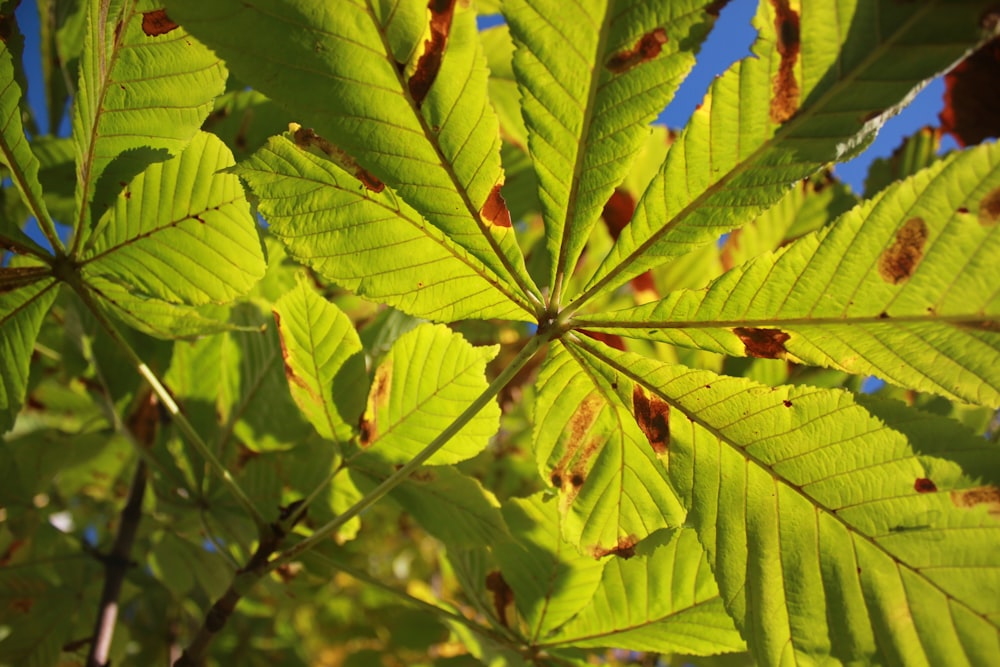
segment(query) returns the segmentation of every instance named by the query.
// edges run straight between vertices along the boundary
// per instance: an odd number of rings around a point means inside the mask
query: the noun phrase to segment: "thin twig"
[[[213,604],[196,636],[174,667],[198,667],[204,660],[213,637],[222,629],[241,598],[249,592],[256,583],[270,572],[324,541],[343,525],[382,498],[437,452],[493,399],[520,370],[549,341],[549,336],[541,333],[530,340],[512,361],[456,419],[410,461],[333,520],[316,530],[313,534],[281,553],[277,558],[270,560],[271,555],[276,552],[285,536],[302,516],[301,503],[287,509],[281,521],[271,525],[271,534],[263,539],[246,566],[237,572],[227,591]]]
[[[118,528],[111,551],[102,558],[105,569],[105,577],[91,644],[86,663],[87,667],[106,667],[109,663],[109,654],[118,613],[118,601],[126,574],[132,563],[130,557],[131,551],[142,515],[142,506],[148,475],[145,460],[140,457],[133,475],[126,504],[121,512]],[[149,448],[154,444],[158,423],[158,409],[155,395],[150,391],[129,420],[128,429],[142,446]]]

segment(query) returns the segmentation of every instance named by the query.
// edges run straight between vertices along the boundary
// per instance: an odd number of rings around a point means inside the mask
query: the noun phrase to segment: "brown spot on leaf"
[[[639,540],[635,535],[627,535],[629,536],[619,537],[616,547],[606,548],[599,546],[592,547],[591,552],[596,560],[609,555],[613,555],[627,560],[635,555],[635,547]]]
[[[897,231],[893,245],[883,252],[879,259],[878,268],[880,274],[884,280],[892,284],[898,284],[907,280],[912,276],[922,258],[928,235],[927,225],[921,218],[915,217],[909,220]]]
[[[501,193],[501,184],[497,183],[492,189],[480,210],[480,214],[483,220],[488,223],[496,226],[510,228],[511,226],[511,219],[509,210]]]
[[[169,18],[163,8],[151,11],[143,12],[142,25],[142,29],[145,35],[153,37],[167,34],[175,29],[179,26]]]
[[[937,491],[937,488],[933,481],[927,478],[917,478],[914,483],[914,490],[918,493],[932,493]]]
[[[789,5],[789,0],[770,0],[775,10],[775,28],[777,35],[777,49],[781,59],[778,71],[773,78],[770,111],[771,120],[776,123],[782,123],[790,119],[799,108],[800,88],[795,76],[795,67],[800,49],[800,38],[799,15]]]
[[[278,333],[279,339],[284,365],[284,373],[289,383],[292,383],[304,389],[309,390],[309,387],[305,380],[298,375],[293,368],[290,362],[290,354],[286,346],[284,333],[281,324],[281,318],[278,310],[273,310],[273,315]]]
[[[963,147],[980,143],[985,139],[1000,136],[1000,36],[987,43],[960,63],[945,76],[944,106],[939,115],[942,130],[951,134]]]
[[[789,408],[793,406],[793,402],[790,400],[788,400],[787,399],[782,401],[783,405],[787,408]]]
[[[625,351],[625,345],[623,340],[620,336],[603,332],[584,330],[582,329],[578,332],[590,338],[601,342],[613,348],[621,351]]]
[[[572,485],[577,488],[581,487],[585,481],[585,476],[580,472],[575,472],[571,477],[570,481]]]
[[[636,200],[628,191],[618,188],[612,194],[602,211],[601,216],[613,240],[617,240],[621,232],[632,219],[636,206]]]
[[[369,393],[368,404],[359,424],[360,436],[360,444],[364,447],[368,447],[378,437],[377,422],[377,414],[386,407],[389,401],[391,388],[393,367],[391,359],[386,359],[376,370]]]
[[[424,51],[418,60],[414,72],[408,81],[408,90],[418,109],[426,97],[440,69],[449,35],[455,6],[455,0],[430,0],[427,5],[431,15],[430,22],[430,39],[424,41]]]
[[[983,486],[975,488],[951,491],[950,495],[953,503],[956,507],[965,508],[972,508],[981,505],[985,505],[990,515],[1000,519],[1000,488],[992,486]]]
[[[296,145],[303,149],[308,150],[312,148],[318,149],[336,164],[359,180],[367,189],[376,193],[382,192],[385,186],[379,179],[358,164],[352,156],[316,133],[312,128],[305,128],[293,123],[293,138]]]
[[[513,612],[514,598],[514,593],[503,577],[499,570],[494,570],[487,574],[485,584],[487,589],[492,595],[494,608],[497,618],[504,627],[510,627],[510,618],[507,617]]]
[[[619,74],[627,71],[658,56],[662,50],[662,46],[667,43],[668,37],[664,28],[658,27],[643,35],[631,49],[626,49],[615,54],[607,61],[606,68],[613,73]]]
[[[1000,219],[1000,186],[983,197],[979,204],[978,220],[981,225],[990,226],[997,224]]]
[[[0,14],[0,42],[6,43],[7,41],[13,33],[13,27],[15,19],[13,14]]]
[[[558,470],[554,470],[550,476],[550,481],[554,487],[558,488],[562,488],[562,478],[561,474]]]
[[[722,10],[728,4],[730,0],[715,0],[708,5],[705,9],[706,13],[713,17],[717,18]]]
[[[669,417],[670,406],[658,396],[648,394],[640,385],[636,384],[633,390],[633,411],[640,429],[644,434],[657,455],[663,455],[667,453],[670,442]]]
[[[878,316],[879,319],[889,319],[890,317],[887,312],[883,311]]]
[[[784,344],[790,337],[790,335],[778,329],[769,329],[737,327],[732,330],[744,344],[746,355],[761,358],[768,358],[772,359],[783,358],[787,351]]]

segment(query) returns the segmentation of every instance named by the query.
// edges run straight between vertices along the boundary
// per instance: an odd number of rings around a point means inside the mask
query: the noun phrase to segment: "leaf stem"
[[[300,511],[292,511],[278,523],[272,526],[257,548],[247,565],[236,573],[228,589],[213,605],[197,635],[173,667],[190,667],[198,664],[204,659],[212,639],[224,626],[239,601],[258,581],[277,568],[292,561],[300,554],[316,546],[328,538],[344,524],[374,504],[407,478],[455,435],[489,403],[551,338],[552,333],[542,333],[532,338],[511,362],[461,414],[429,444],[412,459],[361,499],[334,519],[316,530],[309,536],[281,553],[272,560],[268,560],[280,545],[281,541],[301,515]]]
[[[183,413],[170,392],[139,356],[114,325],[101,310],[85,287],[74,274],[67,282],[81,298],[97,320],[126,356],[140,375],[150,386],[178,428],[220,478],[224,484],[252,518],[261,537],[269,535],[271,528],[251,499],[245,493],[228,470],[215,455]]]
[[[548,342],[548,335],[539,335],[532,338],[510,363],[470,405],[429,444],[413,458],[357,502],[334,519],[314,531],[309,537],[286,550],[268,564],[267,570],[270,571],[293,560],[297,555],[311,548],[327,538],[347,522],[367,509],[401,483],[440,449],[486,406],[527,363],[544,344]]]

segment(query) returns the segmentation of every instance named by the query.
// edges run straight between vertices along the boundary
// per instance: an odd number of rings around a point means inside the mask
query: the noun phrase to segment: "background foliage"
[[[0,346],[4,358],[0,386],[0,664],[429,664],[991,664],[1000,653],[1000,475],[996,416],[1000,401],[1000,146],[987,141],[998,115],[979,100],[1000,20],[988,1],[760,0],[752,53],[718,78],[683,130],[649,126],[676,93],[724,4],[705,0],[546,2],[223,0],[41,0],[44,88],[50,110],[70,105],[71,137],[38,126],[24,100],[23,43],[9,0],[0,4],[0,194]],[[834,178],[828,166],[856,155],[914,92],[985,44],[949,76],[945,125],[964,149],[938,157],[940,130],[922,130],[871,171],[861,199]],[[500,11],[506,22],[480,32],[476,14]],[[887,381],[875,394],[859,391],[869,375]]]

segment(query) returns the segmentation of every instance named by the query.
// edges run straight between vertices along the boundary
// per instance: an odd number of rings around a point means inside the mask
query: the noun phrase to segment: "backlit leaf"
[[[310,0],[217,0],[209,5],[197,0],[170,0],[167,10],[226,59],[233,72],[296,115],[296,119],[348,154],[377,179],[388,186],[517,293],[522,306],[537,300],[537,290],[527,275],[505,202],[499,193],[503,180],[499,151],[500,139],[496,117],[487,100],[487,72],[478,39],[474,11],[465,3],[416,0],[367,2],[344,0],[335,9],[320,9]]]
[[[670,477],[690,510],[688,519],[708,553],[723,599],[758,661],[768,664],[828,655],[843,662],[940,663],[961,659],[984,665],[1000,648],[1000,535],[997,448],[952,422],[886,403],[858,403],[849,392],[800,387],[764,387],[750,381],[670,366],[581,341],[579,352],[615,369],[622,387],[640,387],[671,407]]]
[[[360,445],[387,462],[405,463],[425,447],[461,413],[472,400],[486,389],[485,364],[496,355],[497,347],[473,347],[459,335],[440,325],[426,324],[402,335],[394,344],[375,372],[361,426]],[[436,453],[429,459],[428,464],[454,463],[477,455],[496,432],[499,410],[495,402],[490,402]]]
[[[665,460],[669,445],[668,412],[661,404],[651,403],[646,395],[619,395],[617,377],[605,366],[593,364],[559,342],[553,342],[539,376],[539,389],[534,418],[535,453],[540,473],[545,482],[558,491],[564,537],[585,553],[597,558],[616,553],[627,553],[641,540],[659,528],[680,526],[685,513],[669,484]],[[639,423],[632,412],[640,409],[645,418]]]
[[[927,80],[953,64],[979,36],[979,19],[988,3],[934,1],[902,4],[893,0],[833,2],[804,0],[800,3],[760,2],[753,26],[759,31],[752,57],[739,62],[717,80],[681,136],[673,144],[662,169],[639,202],[636,214],[574,305],[618,285],[641,272],[716,239],[779,200],[792,185],[830,161],[848,159],[870,142],[876,130]]]
[[[322,298],[303,281],[298,286],[279,300],[274,306],[274,317],[281,340],[285,374],[295,402],[323,438],[343,443],[353,435],[363,409],[368,382],[361,343],[349,318],[335,306]]]
[[[1000,198],[1000,145],[989,144],[961,153],[883,191],[879,198],[852,210],[825,231],[802,238],[780,252],[762,256],[725,274],[705,290],[677,292],[658,303],[594,318],[582,318],[581,325],[621,335],[637,335],[729,354],[788,359],[882,378],[893,383],[992,407],[1000,407],[1000,271],[1000,214],[992,200]]]
[[[0,339],[0,356],[3,360],[3,371],[0,375],[0,433],[6,432],[11,426],[24,398],[33,348],[44,316],[58,293],[57,284],[53,279],[40,276],[16,286],[5,286],[2,281],[18,269],[0,268]]]

